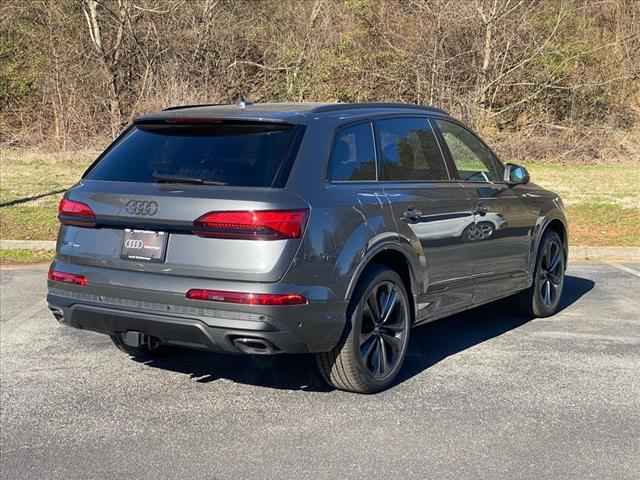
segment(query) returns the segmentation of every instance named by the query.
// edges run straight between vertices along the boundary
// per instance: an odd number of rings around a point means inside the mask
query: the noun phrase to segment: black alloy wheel
[[[402,349],[408,326],[407,317],[409,312],[406,299],[399,291],[398,286],[388,280],[374,286],[364,304],[364,308],[360,309],[360,314],[362,315],[359,339],[360,343],[360,360],[365,368],[376,378],[383,378],[396,368],[402,356]]]
[[[329,352],[317,353],[316,358],[320,373],[327,382],[339,389],[361,393],[373,393],[386,389],[392,385],[402,367],[408,346],[413,318],[406,286],[404,282],[397,272],[385,266],[373,264],[365,270],[352,296],[347,313],[347,325],[342,339],[334,349]]]

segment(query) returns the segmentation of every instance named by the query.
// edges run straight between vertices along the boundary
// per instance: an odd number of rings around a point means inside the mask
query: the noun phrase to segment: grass
[[[28,264],[45,262],[49,262],[53,259],[54,251],[16,249],[0,249],[0,265],[24,264]]]
[[[37,152],[14,149],[0,149],[0,203],[6,202],[69,187],[77,182],[88,165],[95,159],[99,152],[90,150],[56,153]],[[0,238],[5,239],[40,240],[55,240],[58,231],[57,212],[57,205],[62,194],[57,194],[14,206],[0,207]]]
[[[570,235],[570,243],[574,245],[587,246],[640,246],[640,209],[634,208],[624,208],[612,203],[584,203],[566,207],[569,221]]]
[[[546,163],[525,163],[531,175],[532,181],[561,195],[567,208],[570,225],[570,244],[585,246],[640,246],[640,166],[638,162],[592,165]],[[76,182],[98,153],[90,150],[51,154],[11,149],[0,149],[0,203],[11,200],[70,186]],[[0,239],[54,240],[57,233],[56,207],[61,195],[53,195],[23,204],[0,208]]]
[[[99,152],[89,150],[57,153],[38,152],[4,148],[0,150],[0,203],[68,187],[77,181],[85,169],[96,157]]]
[[[48,197],[48,200],[40,205],[26,204],[8,207],[2,207],[0,210],[0,238],[5,239],[30,240],[55,240],[58,230],[59,225],[57,219],[57,201],[61,195],[57,195],[53,197]]]
[[[599,205],[610,204],[619,206],[626,209],[640,209],[640,163],[636,162],[624,164],[576,165],[551,164],[547,163],[541,164],[534,163],[525,165],[531,174],[532,181],[559,194],[567,206],[586,204]]]
[[[562,198],[567,209],[570,231],[570,243],[574,245],[589,246],[640,246],[640,165],[636,161],[624,164],[578,165],[550,164],[551,163],[538,164],[534,163],[527,165],[533,182],[558,193]]]

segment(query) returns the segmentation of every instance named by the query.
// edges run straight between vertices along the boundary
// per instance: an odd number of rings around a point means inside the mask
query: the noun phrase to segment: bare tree
[[[488,81],[488,74],[494,55],[494,30],[499,27],[499,23],[513,13],[523,5],[523,0],[518,1],[512,0],[474,0],[475,8],[482,21],[482,25],[484,30],[484,38],[482,54],[482,61],[478,83],[477,103],[482,106],[486,106],[486,85]]]
[[[88,25],[89,38],[107,77],[108,85],[108,97],[110,117],[111,136],[115,137],[123,126],[123,112],[121,102],[121,91],[117,71],[122,53],[123,39],[130,5],[128,0],[117,0],[117,11],[110,12],[116,23],[116,33],[111,45],[107,46],[101,31],[101,19],[98,13],[98,0],[82,0],[82,9]]]
[[[314,1],[284,0],[255,2],[208,0],[5,0],[0,5],[0,141],[21,144],[51,142],[56,149],[114,136],[139,113],[178,103],[230,102],[242,94],[255,101],[357,101],[388,100],[435,104],[448,110],[486,133],[553,125],[554,132],[587,129],[604,121],[630,128],[640,123],[640,1],[616,0],[589,2],[582,0],[420,0]]]

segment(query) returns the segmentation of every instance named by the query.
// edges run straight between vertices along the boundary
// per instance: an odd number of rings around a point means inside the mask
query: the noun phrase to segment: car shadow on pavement
[[[404,367],[399,376],[398,383],[405,381],[450,356],[519,327],[534,319],[530,316],[525,316],[513,313],[514,308],[511,299],[505,299],[482,306],[415,328],[412,332],[412,336]],[[591,280],[567,275],[566,277],[559,311],[563,310],[577,301],[594,287],[595,283]]]
[[[144,361],[145,365],[187,374],[197,382],[206,383],[224,380],[245,384],[276,389],[313,391],[318,392],[329,392],[335,389],[326,384],[320,377],[316,370],[314,358],[310,355],[276,355],[272,356],[223,354],[183,349],[177,349],[171,355]]]
[[[202,383],[214,382],[222,379],[238,383],[279,389],[327,392],[334,390],[320,378],[311,355],[254,356],[246,355],[226,355],[180,349],[169,356],[144,361],[148,366],[187,374],[197,382]],[[500,301],[418,327],[412,331],[412,336],[404,366],[396,383],[400,383],[418,374],[447,357],[521,326],[533,318],[513,315],[507,301]],[[560,309],[566,309],[595,287],[592,280],[567,275]]]

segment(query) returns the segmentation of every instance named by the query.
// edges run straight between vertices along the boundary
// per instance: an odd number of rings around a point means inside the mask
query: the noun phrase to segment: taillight
[[[251,211],[230,211],[210,212],[203,215],[193,222],[194,229],[193,233],[200,236],[212,238],[242,239],[253,240],[269,240],[292,239],[300,238],[304,229],[308,215],[308,209],[298,210],[273,210]]]
[[[271,306],[282,305],[299,305],[307,303],[307,299],[303,296],[299,294],[267,294],[240,292],[224,291],[201,289],[191,289],[185,295],[187,299],[212,301],[238,304],[253,305],[267,305]]]
[[[95,215],[92,209],[84,203],[67,199],[68,198],[62,198],[58,206],[58,217],[61,223],[67,225],[72,225],[90,227],[95,226]]]
[[[81,286],[87,286],[87,279],[85,276],[58,271],[50,269],[48,275],[49,280],[67,283],[70,283]]]

